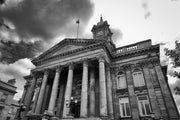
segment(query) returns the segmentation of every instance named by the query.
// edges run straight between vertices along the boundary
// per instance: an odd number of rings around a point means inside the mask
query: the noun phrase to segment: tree
[[[167,48],[163,49],[165,50],[165,55],[169,57],[172,61],[174,69],[175,68],[180,67],[180,42],[179,44],[180,39],[179,37],[179,39],[175,41],[175,49],[171,49],[171,50]],[[180,79],[180,71],[173,71],[173,73],[171,75],[174,77],[178,77],[176,78]],[[174,88],[175,94],[176,94],[180,95],[180,86],[178,86]]]

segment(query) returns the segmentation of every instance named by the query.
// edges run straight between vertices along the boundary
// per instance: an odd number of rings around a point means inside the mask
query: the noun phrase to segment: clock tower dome
[[[109,25],[107,21],[103,21],[103,19],[101,15],[100,21],[101,22],[99,22],[95,25],[93,27],[91,31],[93,34],[93,39],[101,39],[109,41],[113,42],[112,41],[111,37],[113,33],[111,31],[109,27]]]

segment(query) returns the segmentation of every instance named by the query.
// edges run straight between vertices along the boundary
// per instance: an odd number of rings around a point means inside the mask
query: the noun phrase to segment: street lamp
[[[43,115],[42,120],[48,120],[47,115],[47,111],[45,111]]]
[[[26,107],[22,102],[20,105],[20,106],[17,118],[20,120],[21,120],[21,112],[25,111]]]
[[[163,117],[160,117],[160,120],[164,120]]]
[[[151,112],[151,115],[150,113],[152,120],[155,120],[155,113]]]

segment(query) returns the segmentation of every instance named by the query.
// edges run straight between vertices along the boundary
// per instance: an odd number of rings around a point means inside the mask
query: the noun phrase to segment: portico
[[[38,97],[37,100],[36,98],[37,102],[34,113],[37,114],[43,114],[45,111],[48,115],[55,116],[62,116],[62,118],[80,117],[82,118],[93,117],[108,117],[107,109],[106,86],[106,76],[105,72],[106,68],[106,63],[105,57],[98,57],[97,56],[93,58],[84,58],[81,60],[77,62],[71,62],[64,65],[60,65],[50,68],[43,70],[42,69],[43,75],[43,77],[40,92]],[[75,104],[79,104],[79,115],[76,114],[78,113],[73,112],[72,108],[74,110],[77,105]],[[95,81],[99,81],[99,90],[95,92]],[[45,87],[46,89],[48,85],[50,88],[48,92],[49,93],[50,93],[46,99],[45,96],[47,96],[45,92]],[[95,93],[99,93],[100,96],[98,101],[95,102]],[[63,101],[61,104],[60,108],[58,108],[57,103],[58,105],[58,100]],[[43,112],[43,102],[46,102],[46,108]],[[95,115],[95,109],[99,109],[99,111],[98,115],[99,116]],[[64,90],[60,88],[64,85]],[[97,108],[98,104],[100,104],[99,108]],[[95,73],[95,71],[99,71]],[[68,75],[63,75],[66,74]],[[50,83],[49,85],[47,84]]]

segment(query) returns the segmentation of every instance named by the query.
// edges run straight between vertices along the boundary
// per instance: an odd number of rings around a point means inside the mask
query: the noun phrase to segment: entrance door
[[[78,103],[73,103],[74,105],[72,107],[72,113],[75,118],[79,118],[80,116],[80,102],[76,102]]]

